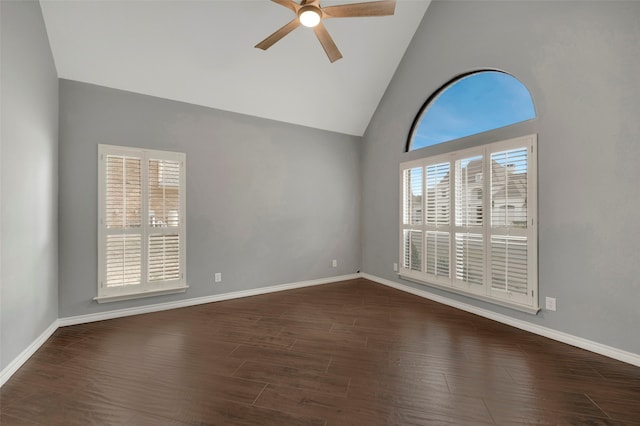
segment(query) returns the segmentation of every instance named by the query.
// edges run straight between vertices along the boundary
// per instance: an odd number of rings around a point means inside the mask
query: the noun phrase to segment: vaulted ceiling
[[[394,16],[379,17],[326,19],[324,23],[344,57],[331,64],[311,29],[299,27],[266,51],[254,48],[257,43],[295,17],[292,11],[269,0],[212,0],[202,1],[180,0],[163,1],[115,0],[41,0],[42,10],[59,77],[230,111],[353,135],[363,134],[407,47],[426,11],[430,0],[398,0]],[[368,0],[321,0],[322,6],[361,2]]]

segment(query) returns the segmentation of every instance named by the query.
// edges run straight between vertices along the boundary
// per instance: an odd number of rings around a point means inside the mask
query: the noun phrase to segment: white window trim
[[[400,164],[399,239],[399,277],[406,280],[443,289],[452,292],[531,314],[536,314],[540,311],[538,289],[538,256],[537,247],[538,243],[537,218],[537,134],[491,143],[476,147],[406,162]],[[491,219],[489,215],[491,202],[488,164],[490,164],[492,153],[526,147],[529,151],[527,169],[528,174],[527,183],[527,228],[524,232],[528,238],[527,252],[528,282],[528,300],[524,301],[512,296],[506,292],[499,294],[491,288],[490,279],[490,257]],[[445,162],[449,163],[450,176],[449,181],[450,188],[449,233],[450,240],[449,257],[449,277],[433,276],[426,273],[426,249],[422,253],[422,271],[414,271],[404,266],[404,230],[410,229],[422,231],[422,242],[423,246],[427,229],[433,228],[426,225],[426,175],[423,171],[422,207],[423,215],[422,225],[403,225],[404,191],[403,174],[405,170],[418,167],[424,167]],[[457,228],[455,222],[455,161],[478,155],[483,155],[483,208],[484,214],[482,232],[484,244],[484,276],[482,289],[468,289],[466,284],[455,279],[455,234]]]
[[[98,271],[97,294],[93,299],[99,303],[103,303],[185,292],[188,288],[186,277],[186,155],[183,153],[98,144]],[[105,255],[107,230],[106,221],[106,155],[128,156],[140,158],[142,162],[142,190],[141,223],[140,232],[142,240],[142,257],[141,284],[134,286],[126,286],[114,288],[108,288],[102,283],[106,282]],[[147,273],[148,241],[149,234],[158,231],[149,225],[148,180],[148,163],[150,159],[178,161],[180,165],[179,187],[180,221],[176,230],[179,236],[180,255],[180,280],[156,282],[149,282]]]

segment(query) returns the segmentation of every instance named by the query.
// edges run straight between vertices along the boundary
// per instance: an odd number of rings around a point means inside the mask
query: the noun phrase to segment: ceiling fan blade
[[[270,35],[254,47],[266,50],[281,39],[299,26],[300,26],[300,22],[297,17]]]
[[[343,57],[333,40],[324,26],[321,21],[317,26],[313,27],[314,32],[322,45],[331,63]]]
[[[292,0],[271,0],[274,2],[288,8],[297,14],[298,10],[300,7],[300,5]]]
[[[321,8],[326,18],[362,17],[377,16],[388,16],[394,14],[396,2],[395,0],[383,0],[378,1],[331,6]]]

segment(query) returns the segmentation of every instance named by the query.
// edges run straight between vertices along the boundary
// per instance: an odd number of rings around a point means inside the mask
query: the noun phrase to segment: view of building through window
[[[497,71],[480,71],[458,78],[444,87],[428,100],[414,125],[408,150],[415,150],[502,127],[535,118],[535,108],[529,91],[518,79],[506,73]]]
[[[533,219],[536,198],[535,181],[536,134],[488,144],[477,147],[414,160],[401,164],[400,247],[400,275],[406,278],[496,300],[505,301],[512,305],[537,310],[536,245],[537,238]]]

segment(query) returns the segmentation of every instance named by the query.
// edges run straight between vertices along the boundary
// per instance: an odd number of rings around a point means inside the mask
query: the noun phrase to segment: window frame
[[[443,84],[434,92],[430,95],[420,108],[411,125],[405,145],[405,152],[412,152],[418,150],[427,149],[444,144],[448,144],[460,139],[464,139],[506,128],[537,119],[537,113],[533,96],[527,86],[519,79],[509,72],[495,68],[483,68],[462,73],[455,76]],[[435,144],[417,148],[412,148],[414,137],[427,113],[429,109],[443,93],[460,81],[477,74],[480,74],[490,72],[501,73],[509,76],[521,83],[528,92],[534,109],[534,116],[526,120],[515,122],[507,125],[501,126],[453,139],[440,142]]]
[[[97,296],[93,299],[99,303],[103,303],[184,292],[188,289],[186,270],[186,154],[182,153],[102,144],[98,144],[98,263]],[[106,197],[107,159],[110,155],[141,159],[141,203],[139,232],[136,227],[122,228],[121,232],[108,230],[106,218]],[[179,178],[178,189],[179,193],[178,226],[159,227],[153,226],[149,223],[149,160],[164,160],[175,161],[179,163]],[[141,257],[140,284],[117,287],[106,287],[106,261],[107,235],[129,234],[141,236]],[[150,235],[161,235],[178,233],[180,278],[176,280],[160,281],[150,281],[148,276],[149,240]]]
[[[400,163],[399,202],[399,277],[409,281],[431,286],[532,314],[539,312],[538,269],[537,188],[537,133],[495,142]],[[456,204],[457,188],[456,161],[469,159],[482,154],[482,195],[483,223],[481,227],[483,242],[483,272],[482,287],[473,286],[456,278],[456,234],[463,232],[470,226],[459,226],[456,222]],[[491,169],[492,154],[523,148],[527,149],[527,189],[526,202],[527,228],[512,227],[492,228],[491,187],[490,177],[493,173]],[[426,210],[427,190],[427,168],[438,164],[449,163],[449,223],[444,232],[449,232],[449,277],[427,275],[426,235],[430,229],[427,224]],[[525,297],[518,293],[493,289],[491,278],[491,237],[502,236],[527,236],[527,289]],[[404,179],[406,169],[422,168],[422,217],[419,224],[405,224],[406,189]],[[404,257],[405,233],[406,229],[422,232],[421,270],[419,272],[406,267]],[[472,226],[477,230],[480,226]]]

